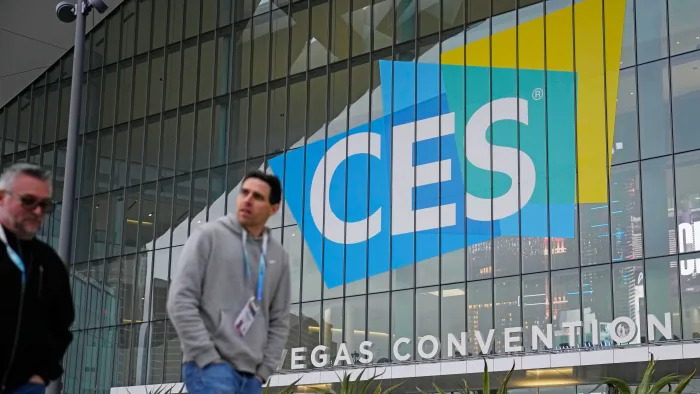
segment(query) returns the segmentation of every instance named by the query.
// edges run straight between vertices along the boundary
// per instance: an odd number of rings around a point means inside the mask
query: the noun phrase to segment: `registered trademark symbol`
[[[541,88],[537,88],[533,90],[532,94],[532,98],[535,100],[541,100],[544,94],[543,90]]]

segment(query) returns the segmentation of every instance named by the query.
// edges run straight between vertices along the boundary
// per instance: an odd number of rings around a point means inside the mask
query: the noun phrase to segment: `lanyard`
[[[26,271],[25,266],[22,259],[9,244],[3,227],[0,225],[0,241],[5,245],[8,255],[12,261],[21,273],[22,281],[23,286],[26,282]]]
[[[262,301],[264,281],[265,271],[265,256],[267,251],[268,237],[267,232],[264,232],[263,237],[261,254],[260,255],[259,270],[257,288],[256,297],[258,302]],[[248,279],[250,280],[252,276],[249,261],[249,257],[247,249],[247,231],[243,229],[242,241],[243,255],[246,272]]]

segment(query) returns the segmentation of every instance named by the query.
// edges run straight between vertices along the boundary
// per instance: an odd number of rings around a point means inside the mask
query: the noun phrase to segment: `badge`
[[[258,312],[260,308],[255,301],[255,297],[251,297],[246,304],[239,314],[234,323],[236,331],[240,336],[245,336],[248,331],[252,325]]]

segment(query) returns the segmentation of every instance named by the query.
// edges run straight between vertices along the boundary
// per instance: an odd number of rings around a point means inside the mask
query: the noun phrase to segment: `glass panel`
[[[632,260],[642,257],[642,226],[638,162],[612,167],[610,176],[611,220],[612,254],[612,261]]]
[[[301,314],[301,321],[300,344],[308,349],[312,349],[321,344],[321,332],[320,328],[321,320],[320,309],[321,305],[320,302],[302,303]]]
[[[392,293],[391,308],[391,347],[392,351],[391,358],[393,361],[395,358],[393,351],[395,341],[401,338],[414,338],[413,332],[414,322],[414,289],[399,291]],[[414,348],[415,340],[412,340],[410,344],[402,343],[398,348],[398,355],[410,355],[409,360],[415,359]]]
[[[230,92],[231,84],[230,78],[231,78],[232,71],[230,70],[232,58],[231,53],[231,33],[230,29],[225,31],[219,31],[217,39],[217,59],[216,70],[215,93],[216,96]]]
[[[440,318],[440,305],[441,293],[438,287],[429,287],[416,290],[416,299],[415,304],[416,312],[416,319],[415,324],[416,330],[415,337],[412,342],[417,350],[421,348],[418,345],[419,341],[427,336],[433,336],[439,340],[440,336],[439,328]],[[436,360],[440,357],[439,349],[435,349],[430,341],[425,341],[422,347],[423,351],[429,355],[435,350],[437,351]],[[420,360],[424,359],[417,351],[413,359]],[[410,304],[402,306],[405,308]]]
[[[196,93],[198,58],[198,49],[196,40],[192,39],[183,44],[183,68],[182,89],[181,106],[188,105],[194,103],[196,99]]]
[[[700,44],[700,27],[697,22],[697,19],[692,15],[700,15],[700,4],[693,0],[677,0],[668,3],[670,39],[671,45],[671,53],[672,55],[690,51],[697,49]]]
[[[671,153],[670,111],[669,98],[668,63],[666,59],[638,67],[639,103],[639,118],[641,150],[642,159]]]
[[[165,110],[173,109],[178,106],[179,99],[180,85],[181,54],[178,48],[170,48],[167,53],[166,77],[165,92]]]
[[[416,30],[417,24],[416,22],[417,0],[402,0],[396,4],[396,44],[412,40],[416,38]]]
[[[100,126],[102,128],[114,125],[114,120],[116,103],[116,99],[115,95],[117,90],[117,70],[115,64],[104,69],[103,75],[102,104],[102,110]]]
[[[673,166],[671,157],[666,157],[642,161],[642,183],[643,218],[644,226],[644,255],[650,257],[671,254],[676,251],[675,208],[673,190]]]
[[[229,142],[229,162],[239,161],[245,159],[246,155],[246,147],[248,124],[248,111],[249,105],[248,100],[248,96],[236,97],[234,95],[232,107],[233,115],[231,134]]]
[[[173,246],[183,245],[187,239],[188,233],[188,217],[190,210],[190,194],[191,184],[190,175],[185,175],[176,177],[175,192],[173,206],[173,220],[172,224],[173,228]]]
[[[677,207],[678,239],[679,252],[682,253],[700,251],[700,181],[697,175],[700,170],[700,152],[693,152],[680,155],[676,155],[675,162],[676,203]]]
[[[228,96],[214,101],[215,106],[214,111],[213,127],[211,141],[211,165],[214,166],[226,164],[227,146],[229,115],[229,105]]]
[[[138,233],[140,221],[140,186],[136,186],[126,189],[126,198],[124,216],[123,253],[133,253],[137,251]]]
[[[247,157],[250,158],[258,157],[264,155],[266,142],[265,135],[267,127],[267,91],[262,91],[252,95],[251,99],[250,124],[250,137],[248,140],[248,150]]]
[[[134,0],[124,2],[121,8],[122,13],[121,16],[121,59],[125,59],[134,55],[135,38],[136,30],[136,6],[137,2]],[[116,15],[112,17],[116,19]]]
[[[89,73],[88,78],[87,118],[85,120],[84,129],[89,132],[99,128],[100,114],[100,103],[102,83],[102,68]],[[51,119],[47,118],[47,121],[55,121],[55,117]]]
[[[440,24],[441,8],[445,6],[441,4],[441,0],[418,0],[419,14],[418,22],[419,34],[422,37],[438,32],[440,29]]]
[[[455,285],[443,286],[441,289],[441,318],[440,331],[441,329],[440,341],[442,345],[441,352],[441,358],[444,359],[448,358],[448,334],[453,334],[456,338],[460,339],[460,333],[469,331],[465,328],[466,318],[466,296],[464,283]],[[458,350],[455,350],[455,358],[467,357],[467,354],[460,354]]]
[[[216,28],[217,24],[217,8],[218,0],[203,0],[202,3],[202,33],[210,31]],[[231,13],[226,12],[227,15]]]
[[[520,297],[520,277],[512,277],[510,278],[503,278],[494,280],[494,298],[495,310],[494,315],[496,332],[494,336],[494,347],[497,353],[503,353],[505,350],[505,337],[504,332],[505,328],[516,327],[521,326],[521,312],[519,303]],[[488,331],[481,333],[487,335]]]
[[[105,34],[106,24],[102,24],[97,27],[90,33],[91,39],[91,47],[90,66],[93,70],[101,67],[104,65],[105,57]]]
[[[290,74],[294,74],[306,70],[309,38],[309,11],[306,7],[306,3],[300,5],[305,8],[297,7],[292,7],[292,14],[290,23],[291,27],[291,63]]]
[[[163,73],[164,71],[163,52],[161,51],[151,53],[149,83],[149,91],[148,114],[151,115],[161,111],[163,99]]]
[[[157,384],[165,382],[163,376],[164,372],[165,340],[165,321],[156,321],[151,323],[151,329],[149,341],[150,345],[149,353],[148,374],[147,384]]]
[[[133,185],[142,182],[143,160],[143,148],[145,133],[143,120],[132,122],[131,137],[129,155],[130,155],[128,173],[128,185]]]
[[[71,82],[70,80],[64,80],[61,84],[61,97],[58,130],[58,139],[60,140],[67,139],[68,127],[68,123],[70,102]],[[113,118],[108,121],[113,122]],[[112,114],[114,113],[114,109],[112,109]]]
[[[121,34],[120,32],[121,20],[119,16],[115,14],[109,17],[107,23],[107,30],[106,37],[107,43],[106,47],[105,64],[111,64],[117,61],[119,57],[120,45],[120,38]]]
[[[80,188],[80,196],[82,197],[90,195],[94,193],[95,179],[95,173],[97,156],[97,133],[90,133],[92,134],[85,135],[82,141],[82,157],[80,158],[81,164],[81,170],[77,178]]]
[[[271,16],[272,20],[272,36],[271,47],[272,58],[270,59],[271,75],[272,80],[284,77],[287,73],[289,48],[289,30],[288,28],[289,18],[286,10],[277,9],[273,11]]]
[[[207,221],[210,222],[219,219],[225,215],[225,203],[226,198],[225,194],[226,190],[226,166],[222,166],[210,170],[210,181],[208,191],[209,189]],[[291,282],[295,284],[299,282]]]
[[[234,11],[234,20],[239,21],[243,19],[250,18],[253,14],[253,0],[240,0],[237,5],[233,7]]]
[[[44,122],[45,110],[45,100],[46,98],[44,88],[34,89],[32,95],[32,113],[31,132],[29,141],[32,146],[39,146],[42,142],[42,137],[45,121]],[[2,121],[2,117],[0,117],[0,124]],[[2,130],[2,126],[0,126],[0,133]]]
[[[135,63],[134,90],[133,105],[131,119],[136,119],[144,117],[146,113],[146,103],[148,87],[148,60],[147,56],[136,58]]]
[[[636,83],[635,72],[635,68],[620,71],[615,125],[612,164],[628,162],[639,158],[639,141],[638,132]]]
[[[668,55],[668,42],[666,6],[665,2],[661,2],[653,0],[636,0],[636,25],[641,28],[636,29],[637,39],[637,49],[638,63],[643,63],[661,58]]]
[[[92,219],[92,208],[93,200],[91,196],[80,200],[78,204],[78,220],[75,227],[75,231],[77,231],[76,241],[76,245],[74,253],[74,259],[78,262],[86,261],[89,259],[90,235],[90,231]]]
[[[149,120],[147,126],[145,140],[144,171],[144,182],[152,181],[158,178],[158,162],[160,146],[161,123],[159,117],[154,117]]]
[[[160,173],[161,177],[173,176],[175,173],[175,162],[177,146],[173,141],[177,141],[177,124],[178,120],[176,112],[172,111],[164,115],[164,120],[162,134],[162,141],[170,141],[174,143],[164,145],[160,147]]]
[[[162,249],[154,252],[153,272],[150,284],[151,310],[150,311],[151,320],[158,320],[167,318],[166,304],[169,285],[169,279],[168,279],[170,264],[170,249]]]
[[[331,54],[328,60],[329,55],[328,51],[329,45],[329,4],[325,2],[313,5],[311,9],[311,38],[308,44],[309,58],[309,70],[327,64],[328,61],[333,62],[338,59]]]
[[[180,109],[178,144],[176,159],[176,170],[178,173],[189,172],[192,170],[194,135],[195,120],[193,107]]]
[[[345,342],[354,365],[359,362],[360,352],[360,345],[365,339],[366,309],[366,300],[365,296],[354,297],[346,298],[345,303]]]
[[[253,19],[253,57],[252,80],[251,85],[257,85],[266,82],[268,75],[270,38],[269,33],[270,26],[269,15],[261,15]]]
[[[55,143],[57,128],[59,99],[58,94],[58,84],[54,83],[47,86],[47,104],[46,127],[44,139],[44,144]],[[6,108],[6,118],[9,119],[7,110]],[[7,128],[5,129],[9,131],[11,129]]]
[[[289,118],[286,147],[288,149],[299,146],[304,142],[306,134],[306,122],[307,94],[306,80],[302,80],[289,85],[289,109],[288,116]]]
[[[627,317],[634,321],[639,329],[634,337],[627,343],[636,344],[646,342],[646,319],[644,318],[646,305],[644,298],[644,294],[643,267],[640,261],[617,264],[613,264],[614,318]],[[627,332],[625,331],[626,325],[618,325],[618,335],[624,337]]]
[[[208,34],[210,35],[200,37],[199,72],[199,79],[198,100],[206,100],[213,97],[214,77],[214,68],[216,59],[215,52],[215,43],[213,34]]]
[[[466,9],[467,0],[442,0],[442,29],[445,30],[461,26],[465,23]]]
[[[672,70],[673,114],[674,144],[676,152],[691,150],[700,148],[700,142],[697,135],[697,125],[700,118],[697,109],[700,108],[700,51],[696,51],[688,54],[672,58],[671,63]],[[696,40],[696,44],[700,49],[700,40]]]
[[[394,22],[395,18],[394,5],[394,0],[374,0],[374,5],[372,9],[372,13],[374,37],[373,48],[376,50],[388,47],[392,45],[394,34]]]
[[[168,44],[171,44],[182,39],[182,34],[185,4],[185,0],[169,0],[169,9],[168,24],[169,22],[168,31]]]
[[[212,111],[210,102],[206,102],[197,107],[197,127],[194,139],[195,149],[194,153],[195,157],[194,170],[199,170],[209,167],[209,160],[210,148],[213,148],[212,143],[212,133],[211,129],[212,119]]]
[[[600,334],[599,341],[611,341],[610,335],[609,326],[613,319],[612,304],[612,298],[610,264],[600,266],[583,268],[581,271],[582,295],[583,316],[584,324],[584,343],[592,343],[593,339],[593,333],[592,328],[593,320],[597,320]]]
[[[553,344],[554,348],[570,346],[581,346],[581,339],[582,327],[575,327],[574,343],[570,339],[570,332],[571,328],[564,328],[563,323],[578,322],[582,320],[581,309],[582,304],[578,269],[567,270],[552,272],[551,276],[552,286],[552,315],[553,333],[554,337]],[[590,284],[586,284],[584,291],[589,291]],[[540,326],[541,331],[546,333],[545,326]],[[538,348],[542,349],[543,345],[539,344]]]
[[[323,331],[322,336],[323,340],[322,344],[328,347],[331,360],[334,360],[336,355],[338,354],[338,348],[343,341],[343,304],[342,299],[336,299],[332,300],[327,300],[323,302]]]
[[[126,186],[127,170],[127,163],[128,133],[128,129],[127,125],[123,125],[116,128],[114,142],[114,147],[115,147],[113,159],[112,175],[111,180],[113,189]]]
[[[140,220],[139,239],[137,248],[139,251],[144,250],[150,250],[154,247],[152,243],[154,236],[154,224],[153,217],[156,207],[156,202],[157,186],[155,182],[144,184],[141,197]]]
[[[291,291],[291,298],[293,303],[300,300],[299,296],[301,275],[301,266],[302,250],[301,246],[302,242],[302,235],[298,226],[294,225],[295,226],[285,227],[283,231],[283,243],[284,249],[288,252],[290,260],[290,266],[291,282],[292,286]]]
[[[136,53],[139,54],[147,52],[149,50],[151,37],[151,29],[153,24],[158,24],[160,18],[152,18],[152,10],[153,4],[157,2],[153,0],[142,0],[137,3],[138,9],[138,25],[137,32]],[[163,8],[156,8],[157,12],[162,12]],[[155,28],[154,31],[159,29]]]
[[[160,17],[154,17],[152,26],[153,30],[152,44],[151,47],[155,49],[164,46],[166,37],[167,29],[168,18]],[[164,10],[168,9],[168,0],[154,0],[153,10]]]
[[[198,34],[199,30],[200,12],[200,8],[202,4],[202,0],[186,0],[185,21],[185,39],[192,37]]]
[[[171,221],[173,198],[173,178],[158,181],[158,205],[155,214],[154,238],[156,239],[155,248],[170,247],[171,225]],[[151,212],[147,212],[147,216],[151,214]]]
[[[469,341],[468,356],[478,355],[482,354],[476,335],[477,331],[482,334],[482,339],[486,339],[490,330],[494,328],[493,319],[493,283],[490,279],[485,281],[469,282],[467,285],[467,300],[468,304],[467,309],[467,329]],[[487,354],[493,352],[494,347],[492,342],[490,349]]]
[[[556,315],[556,310],[557,304],[552,301],[552,311],[550,312],[550,288],[547,273],[527,275],[522,277],[522,308],[523,320],[522,324],[523,330],[519,335],[522,339],[514,344],[517,346],[524,346],[524,350],[528,350],[532,349],[532,339],[530,334],[533,326],[537,326],[544,332],[546,332],[546,326]],[[515,326],[520,326],[516,321]],[[550,313],[555,316],[550,317]]]
[[[109,207],[109,195],[105,193],[95,196],[91,237],[92,246],[91,253],[91,259],[103,258],[106,256],[107,230]],[[116,218],[110,218],[113,220]]]
[[[700,313],[698,313],[698,306],[700,303],[700,275],[697,274],[700,272],[700,254],[690,254],[681,256],[680,257],[679,265],[680,269],[681,302],[682,306],[683,339],[696,339],[700,338]],[[671,257],[667,261],[674,261]]]
[[[123,240],[124,221],[123,221],[125,205],[124,196],[124,190],[119,190],[121,191],[111,193],[109,205],[107,239],[107,247],[106,249],[107,257],[115,256],[121,253]]]
[[[679,300],[680,298],[679,285],[678,266],[676,258],[663,257],[654,259],[647,259],[645,262],[646,294],[647,306],[646,314],[653,315],[663,325],[665,325],[665,314],[669,312],[672,331],[672,337],[666,338],[657,327],[654,331],[654,341],[675,340],[679,340],[681,336],[681,324]],[[647,330],[641,334],[647,336]],[[653,338],[648,338],[650,342]]]
[[[113,132],[111,128],[106,130],[101,130],[99,133],[99,152],[97,166],[97,175],[95,192],[105,192],[111,189],[110,184],[111,180],[112,152]]]
[[[276,154],[284,151],[287,110],[286,111],[287,103],[286,96],[288,92],[285,85],[272,89],[270,94],[269,113],[269,125],[268,146],[267,150],[269,154]]]
[[[203,170],[193,174],[193,183],[194,181],[192,200],[191,199],[190,222],[190,232],[195,231],[206,221],[208,194],[208,186],[209,182],[208,175],[208,170]]]
[[[236,70],[233,74],[233,90],[236,91],[249,86],[250,77],[251,45],[252,29],[250,20],[235,26],[235,42],[234,44],[233,69]]]

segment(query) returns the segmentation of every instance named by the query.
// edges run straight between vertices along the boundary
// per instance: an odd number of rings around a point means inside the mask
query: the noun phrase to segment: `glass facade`
[[[476,333],[496,329],[492,353],[505,352],[505,328],[553,326],[554,348],[582,346],[593,340],[592,320],[598,320],[601,340],[611,342],[610,321],[627,316],[642,328],[630,343],[647,343],[647,314],[672,314],[672,338],[656,335],[656,340],[700,339],[700,153],[700,22],[700,3],[694,0],[498,0],[241,0],[127,0],[87,36],[71,276],[77,315],[74,340],[65,359],[65,391],[109,393],[109,387],[181,382],[179,341],[164,309],[169,282],[178,272],[180,251],[188,236],[203,224],[233,212],[240,179],[251,169],[264,169],[281,177],[285,191],[283,207],[268,223],[291,256],[293,288],[289,348],[327,345],[333,360],[342,342],[355,354],[364,340],[373,341],[374,362],[392,362],[394,341],[405,336],[412,340],[398,349],[420,361],[416,343],[429,334],[441,339],[436,358],[447,358],[447,335],[468,331],[468,357],[480,354]],[[2,167],[23,160],[54,170],[54,196],[62,196],[72,59],[70,52],[0,111]],[[61,204],[41,230],[41,237],[57,247]],[[572,344],[564,324],[584,321]],[[531,348],[531,335],[523,335],[522,347]],[[282,368],[291,368],[288,352]]]

